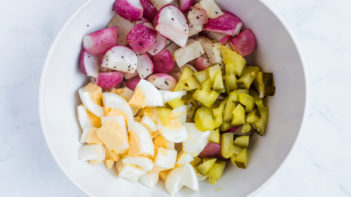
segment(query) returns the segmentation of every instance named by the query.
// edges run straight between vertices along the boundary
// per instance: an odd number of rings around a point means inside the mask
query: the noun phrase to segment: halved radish
[[[83,73],[87,76],[93,77],[97,77],[98,75],[98,68],[99,70],[98,62],[98,58],[84,50],[83,50],[80,57],[80,67]]]
[[[161,9],[156,17],[156,30],[161,34],[166,37],[168,38],[177,44],[182,47],[186,45],[189,34],[189,27],[186,19],[182,12],[175,6],[173,5],[166,5]]]
[[[201,0],[200,2],[195,5],[195,6],[203,9],[207,11],[206,12],[209,18],[216,18],[222,15],[223,15],[223,13],[222,11],[216,3],[215,0]]]
[[[103,58],[102,65],[102,67],[108,68],[114,70],[120,71],[122,72],[133,73],[136,71],[137,65],[137,55],[130,49],[126,47],[122,46],[116,46],[107,51]]]
[[[138,64],[137,71],[139,75],[140,78],[145,78],[151,74],[153,73],[154,69],[154,65],[152,61],[147,54],[143,54],[143,55],[138,56]]]
[[[143,13],[143,17],[150,21],[151,23],[157,14],[157,10],[156,7],[152,4],[150,0],[140,0],[140,2],[144,10]]]
[[[151,0],[152,4],[158,9],[156,10],[159,10],[166,5],[170,4],[175,0]]]
[[[155,87],[161,90],[173,90],[177,83],[177,80],[172,76],[168,74],[164,73],[155,73],[148,77],[147,80],[152,83]]]
[[[152,48],[148,51],[151,55],[154,55],[161,51],[163,49],[164,49],[167,43],[167,39],[164,37],[159,33],[158,32],[156,38],[155,43]]]
[[[101,88],[105,90],[107,89],[111,89],[115,87],[121,83],[123,79],[123,73],[118,71],[113,71],[115,72],[101,72],[98,74],[97,81],[97,85],[101,87]]]
[[[228,36],[223,37],[220,41],[223,45],[226,44],[231,37],[232,36],[226,35]]]
[[[203,30],[203,25],[194,25],[190,24],[189,27],[189,37],[194,36],[192,35],[197,35],[199,33]]]
[[[247,29],[243,31],[238,35],[231,40],[231,44],[234,49],[241,55],[244,57],[246,57],[250,55],[254,50],[256,46],[256,38],[254,34],[250,29]]]
[[[222,33],[228,35],[233,36],[239,33],[241,29],[242,25],[242,21],[235,15],[229,12],[223,12],[225,13],[221,16],[214,19],[210,19],[207,24],[204,25],[204,30],[213,32]]]
[[[155,43],[157,32],[154,30],[148,27],[142,23],[139,23],[128,33],[127,40],[131,48],[138,53],[144,53],[151,49]]]
[[[113,7],[114,11],[121,16],[129,20],[135,21],[140,19],[143,15],[143,8],[140,2],[140,0],[116,0]]]
[[[83,37],[83,48],[88,52],[93,55],[101,55],[104,53],[110,48],[116,45],[118,40],[118,28],[116,27],[109,27],[111,28],[106,28],[89,34]]]
[[[195,60],[195,64],[194,65],[197,70],[200,71],[204,70],[210,66],[210,62],[209,59],[201,56],[199,57]]]
[[[207,14],[205,10],[197,7],[191,7],[188,13],[188,19],[190,24],[193,25],[203,25],[207,23],[208,22],[208,18]]]
[[[176,61],[178,66],[181,67],[185,65],[187,63],[191,61],[204,54],[205,52],[200,42],[201,41],[195,41],[185,46],[187,47],[180,48],[175,51],[174,54],[175,61]]]
[[[118,40],[117,44],[119,45],[123,45],[124,46],[128,44],[127,41],[127,36],[130,30],[133,29],[134,25],[135,22],[132,22],[122,17],[117,14],[115,14],[113,18],[111,20],[108,25],[108,27],[112,27],[114,26],[118,27]]]
[[[166,49],[163,50],[152,57],[154,64],[154,71],[160,73],[169,73],[173,70],[174,66],[174,63],[172,55],[170,51]]]
[[[128,80],[133,78],[137,76],[138,76],[138,74],[136,70],[134,73],[124,73],[124,79]]]
[[[134,91],[137,85],[141,79],[139,76],[137,76],[133,78],[128,80],[127,82],[126,80],[125,86]]]
[[[194,3],[194,0],[181,0],[179,1],[180,5],[180,10],[183,12],[187,12]]]

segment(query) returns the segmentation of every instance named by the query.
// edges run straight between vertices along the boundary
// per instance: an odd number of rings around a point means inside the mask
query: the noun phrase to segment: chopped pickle
[[[265,92],[264,91],[266,97],[267,96],[273,96],[275,93],[275,88],[274,84],[273,73],[263,73],[263,81]]]
[[[242,148],[234,144],[233,145],[233,149],[234,155],[236,155],[240,154],[240,153],[242,150]]]
[[[187,121],[189,122],[193,122],[193,120],[196,110],[198,107],[198,105],[196,101],[190,101],[189,103],[188,101],[187,108]]]
[[[194,76],[189,77],[188,80],[187,78],[183,87],[183,90],[190,91],[190,90],[194,90],[200,87],[200,85],[199,84]]]
[[[255,102],[254,104],[254,98],[248,94],[244,93],[239,93],[239,102],[245,106],[245,107],[246,112],[249,112],[253,110]]]
[[[247,167],[249,154],[248,150],[245,148],[233,159],[230,160],[238,167],[241,168],[245,168]],[[233,161],[234,159],[234,163]]]
[[[256,100],[261,99],[259,97],[259,93],[255,90],[254,89],[250,89],[248,94],[254,98],[254,100]]]
[[[240,104],[238,104],[233,111],[233,118],[231,123],[233,126],[237,126],[241,125],[245,123],[245,111],[244,107]]]
[[[227,91],[228,92],[237,88],[236,83],[237,80],[235,74],[226,74],[225,77],[225,87]]]
[[[188,91],[193,90],[199,87],[199,85],[195,77],[193,76],[194,72],[190,68],[186,66],[182,72],[182,73],[174,90],[175,91],[179,91],[186,90]]]
[[[263,81],[263,74],[260,70],[260,72],[258,72],[256,78],[254,82],[255,87],[257,90],[259,94],[259,98],[263,98],[265,95],[265,91]]]
[[[228,122],[232,120],[233,116],[233,111],[235,107],[235,103],[232,101],[228,99],[226,102],[226,104],[224,108],[223,117],[223,121]]]
[[[258,121],[259,120],[259,116],[258,118],[257,113],[258,113],[256,109],[254,109],[254,110],[248,113],[246,117],[246,121],[251,124],[252,124]]]
[[[252,127],[251,128],[251,124],[245,123],[242,128],[241,131],[241,133],[245,134],[246,133],[250,131],[251,131]]]
[[[212,88],[216,90],[220,90],[224,89],[222,74],[221,70],[218,70],[214,76],[213,81],[212,79],[213,84]]]
[[[238,137],[234,140],[234,144],[240,146],[240,147],[244,147],[247,148],[249,144],[249,141],[250,137],[248,136],[240,136]]]
[[[215,129],[217,130],[212,131],[211,135],[209,137],[208,141],[211,142],[219,144],[220,142],[220,134],[219,129]]]
[[[204,159],[202,164],[199,165],[195,168],[203,175],[207,175],[207,174],[210,170],[216,161],[218,159],[214,158],[213,158],[206,160]]]
[[[202,160],[200,160],[202,159],[198,157],[194,157],[194,160],[189,163],[194,167],[194,168],[200,164]]]
[[[194,74],[194,75],[197,80],[201,83],[205,81],[208,77],[207,71],[205,70],[197,72]]]
[[[184,103],[181,98],[178,98],[168,101],[169,106],[170,106],[174,109],[179,107],[183,105],[184,105]]]
[[[219,93],[215,91],[210,90],[211,83],[210,79],[206,79],[202,84],[201,88],[197,89],[194,93],[193,95],[193,99],[196,100],[207,107],[211,107],[213,104],[217,99],[219,95]]]
[[[223,122],[220,127],[220,131],[226,131],[230,129],[231,128],[231,124],[228,122]]]
[[[257,74],[260,69],[259,67],[255,66],[247,66],[244,71],[242,76],[238,79],[237,84],[238,87],[240,88],[244,88],[249,89],[251,85],[256,78]]]
[[[221,71],[221,68],[219,64],[216,64],[211,66],[206,69],[207,71],[207,73],[209,77],[211,80],[212,81],[213,81],[217,72],[217,71]]]
[[[160,118],[162,125],[168,125],[171,119],[172,111],[170,108],[164,107],[160,107],[158,108],[157,109],[157,113],[159,118]]]
[[[232,133],[225,133],[221,134],[221,155],[225,158],[230,158],[234,153],[234,147],[233,140],[234,134]]]
[[[215,162],[210,170],[207,175],[208,177],[208,182],[211,184],[216,184],[216,183],[221,177],[222,176],[227,162],[225,161],[218,161],[216,162]]]
[[[230,72],[228,73],[234,74],[234,72],[237,76],[241,76],[243,73],[246,63],[245,59],[240,55],[236,52],[222,45],[220,47],[221,53],[223,58],[222,59],[226,67],[226,72],[227,74],[229,70]],[[228,66],[228,70],[227,68]]]
[[[228,100],[235,101],[235,102],[238,101],[238,94],[237,90],[235,90],[231,92],[228,94]]]
[[[214,128],[214,121],[212,111],[211,109],[203,106],[198,109],[197,110],[195,114],[194,121],[197,128],[202,131],[213,130]]]
[[[257,130],[260,135],[264,135],[265,133],[266,128],[268,119],[268,108],[264,106],[263,102],[262,100],[258,100],[255,102],[258,108],[260,115],[260,116],[259,120],[253,123],[254,126]]]
[[[222,124],[223,120],[223,113],[226,102],[226,100],[223,100],[218,107],[214,108],[212,108],[212,111],[214,116],[214,120],[215,128],[217,128]]]

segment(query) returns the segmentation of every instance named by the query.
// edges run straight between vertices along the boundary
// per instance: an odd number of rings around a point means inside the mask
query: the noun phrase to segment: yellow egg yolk
[[[95,128],[91,128],[86,137],[86,139],[85,139],[88,144],[102,144],[102,142],[97,135],[97,130],[99,129]]]
[[[168,149],[168,143],[167,138],[166,140],[163,136],[159,135],[156,137],[155,136],[154,142],[153,140],[154,146],[156,149],[163,147],[162,148]]]
[[[120,88],[116,89],[112,89],[111,92],[117,94],[122,97],[127,101],[132,97],[133,91],[129,89],[125,88]]]
[[[91,98],[97,105],[102,106],[102,89],[98,86],[96,84],[90,83],[88,84],[84,87],[85,92],[86,91],[90,93],[89,94]]]
[[[128,120],[128,118],[126,114],[127,113],[125,113],[122,111],[116,108],[112,108],[104,107],[104,115],[107,116],[124,116],[122,117],[126,120]]]
[[[141,88],[136,88],[136,89],[133,95],[129,101],[129,104],[130,106],[135,108],[138,109],[144,108],[146,105],[146,101],[145,96]]]
[[[140,151],[140,140],[138,136],[137,136],[135,132],[129,132],[129,143],[130,147],[129,148],[128,155],[138,155]]]
[[[120,125],[113,121],[109,120],[107,120],[102,124],[101,128],[98,129],[97,134],[97,135],[107,148],[116,153],[119,153],[120,151],[120,147],[127,142],[124,140],[126,139],[124,127],[123,129]]]
[[[95,115],[88,110],[85,111],[87,111],[87,115],[89,119],[93,126],[97,128],[101,127],[101,118]]]

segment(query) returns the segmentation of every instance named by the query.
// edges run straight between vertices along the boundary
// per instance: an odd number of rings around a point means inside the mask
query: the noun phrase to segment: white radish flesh
[[[135,53],[130,49],[126,47],[122,46],[115,46],[106,52],[105,56],[103,57],[102,66],[103,67],[118,71],[130,73],[134,73],[136,71],[137,65],[137,57]]]
[[[118,40],[118,28],[116,27],[109,27],[111,28],[106,28],[89,34],[83,37],[83,48],[88,52],[93,55],[101,55],[105,53],[108,49],[116,45]]]
[[[98,58],[95,56],[91,54],[86,51],[82,51],[80,58],[80,67],[82,71],[86,76],[93,77],[97,77],[98,75],[98,68],[99,70],[98,62]]]

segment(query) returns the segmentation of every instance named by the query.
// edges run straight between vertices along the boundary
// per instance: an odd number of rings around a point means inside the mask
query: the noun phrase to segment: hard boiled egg
[[[147,187],[152,188],[157,184],[159,177],[159,172],[157,171],[153,171],[153,170],[149,172],[148,172],[140,177],[138,181]]]
[[[203,149],[204,149],[208,142],[208,139],[211,133],[211,131],[202,131],[198,130],[194,123],[185,123],[185,127],[187,131],[188,135],[188,137],[183,143],[183,151],[184,151],[190,154],[194,157],[195,157],[200,154]]]
[[[142,169],[131,164],[125,164],[124,162],[120,161],[118,161],[116,165],[117,173],[118,171],[118,176],[124,178],[136,178],[135,182],[137,180],[138,180],[139,177],[146,173],[146,171]]]
[[[102,107],[95,102],[94,101],[90,95],[89,91],[87,91],[83,88],[82,88],[78,90],[79,95],[81,100],[83,104],[90,112],[99,117],[103,116],[103,114],[104,112]]]
[[[129,101],[130,106],[138,109],[143,108],[147,106],[162,106],[163,104],[163,100],[161,95],[158,89],[151,83],[143,79],[141,79],[137,85],[134,92],[132,97]]]
[[[103,142],[98,138],[97,133],[98,129],[96,128],[87,128],[83,130],[80,141],[81,143],[96,144],[103,144]]]
[[[170,169],[175,167],[175,163],[177,158],[177,152],[176,150],[172,150],[163,148],[159,148],[158,147],[156,156],[154,160],[155,160],[155,166],[164,169]]]
[[[182,166],[188,163],[189,163],[194,160],[193,156],[188,153],[187,153],[183,151],[178,155],[178,156],[176,164]]]
[[[133,90],[130,89],[126,87],[123,88],[113,89],[110,91],[121,96],[127,101],[129,101],[133,94]]]
[[[143,118],[142,118],[140,123],[144,126],[152,133],[157,131],[157,126],[153,120],[147,116],[143,116]]]
[[[199,187],[196,173],[192,165],[188,163],[183,166],[183,170],[181,179],[181,183],[185,186],[195,191],[198,191],[199,189]]]
[[[127,150],[129,149],[128,134],[124,118],[123,116],[108,116],[104,117],[101,117],[101,121],[102,125],[107,121],[112,121],[118,124],[119,125],[119,129],[118,130],[111,128],[106,128],[106,126],[102,126],[103,127],[99,129],[105,128],[111,130],[110,133],[118,132],[118,138],[119,136],[121,142],[121,146],[119,147],[119,151],[115,152],[118,153],[123,153]],[[112,139],[111,137],[113,136],[110,136],[111,140]]]
[[[153,167],[153,161],[150,159],[146,157],[140,156],[129,156],[127,157],[126,157],[121,161],[125,164],[131,164],[141,168],[146,171],[150,171]]]
[[[133,113],[131,108],[127,102],[124,98],[114,93],[103,93],[103,103],[105,108],[109,108],[116,109],[124,113],[125,116],[127,120],[132,119],[134,118]]]
[[[165,182],[165,186],[167,191],[172,195],[176,194],[179,190],[180,191],[183,186],[185,186],[195,191],[199,191],[199,187],[196,173],[193,167],[189,164],[185,164],[183,167],[179,167],[172,170],[171,171],[168,175]]]
[[[145,127],[141,124],[133,120],[129,120],[128,122],[129,140],[130,149],[128,154],[131,155],[144,155],[153,156],[154,154],[154,147],[152,139],[150,134]]]
[[[87,109],[86,111],[85,107],[80,105],[80,106],[77,107],[78,120],[80,125],[83,130],[85,129],[89,129],[93,127],[92,123],[91,123],[87,113]]]
[[[97,144],[93,145],[83,145],[80,149],[78,155],[78,159],[83,161],[92,160],[105,160],[105,148],[100,144]]]
[[[186,114],[187,107],[184,105],[181,106],[176,108],[171,111],[175,114],[176,114],[182,124],[184,124],[186,122],[187,112]]]
[[[179,98],[180,98],[185,95],[186,95],[186,91],[173,91],[162,90],[158,91],[160,92],[163,99],[164,104],[168,102],[169,101]]]
[[[162,116],[167,116],[167,118],[163,117],[159,117],[158,124],[157,124],[160,134],[169,141],[175,143],[179,143],[184,141],[187,139],[188,135],[185,128],[183,124],[178,116],[178,114],[166,109],[159,115]]]

